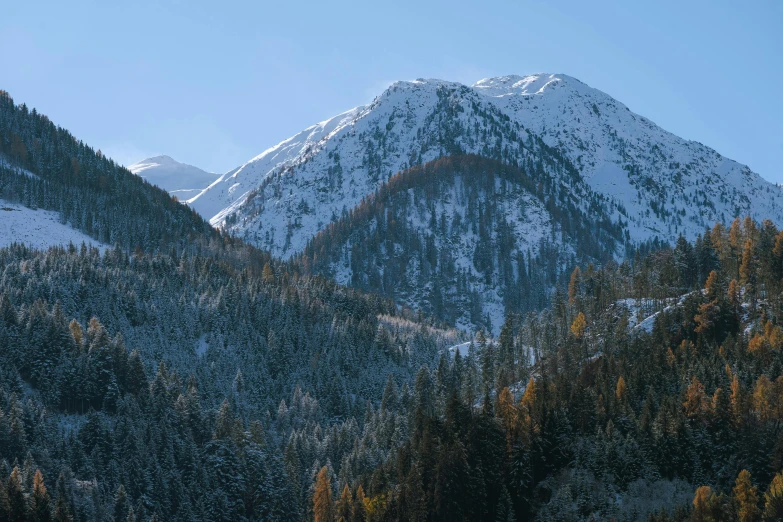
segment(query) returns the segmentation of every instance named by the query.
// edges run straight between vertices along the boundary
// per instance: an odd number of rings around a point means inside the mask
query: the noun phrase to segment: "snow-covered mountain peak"
[[[210,173],[191,165],[178,162],[167,155],[159,155],[138,162],[128,167],[131,172],[162,188],[172,194],[184,199],[191,197],[205,189],[217,178],[217,174]]]
[[[605,199],[613,222],[621,224],[631,242],[655,238],[673,242],[680,234],[693,238],[716,221],[730,222],[734,216],[749,214],[758,219],[770,218],[783,223],[783,194],[746,167],[725,158],[702,144],[681,139],[634,112],[607,94],[565,74],[542,73],[529,75],[511,75],[483,79],[470,86],[433,78],[394,82],[372,101],[310,127],[268,149],[241,166],[225,174],[187,203],[215,226],[226,228],[252,242],[286,258],[302,251],[310,238],[373,192],[395,172],[448,155],[468,153],[488,157],[529,169],[543,158],[538,147],[546,145],[554,156],[536,168],[571,191],[573,200],[585,202],[588,191]]]
[[[161,165],[179,165],[181,164],[166,154],[148,158],[132,165],[129,168],[134,174],[150,168]]]
[[[566,83],[572,82],[577,80],[565,75],[559,74],[540,73],[526,76],[512,75],[481,79],[471,87],[481,93],[490,96],[525,95],[543,94],[548,89],[553,89]]]

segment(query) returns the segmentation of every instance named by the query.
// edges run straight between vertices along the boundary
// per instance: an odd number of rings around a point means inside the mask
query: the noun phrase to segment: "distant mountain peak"
[[[145,170],[159,166],[181,166],[197,168],[174,160],[171,156],[165,155],[158,155],[137,162],[127,167],[132,173],[137,174]]]
[[[178,162],[168,155],[159,155],[139,161],[128,167],[131,172],[144,178],[151,183],[160,187],[183,200],[187,199],[197,194],[218,178],[217,174],[207,172],[194,166]]]

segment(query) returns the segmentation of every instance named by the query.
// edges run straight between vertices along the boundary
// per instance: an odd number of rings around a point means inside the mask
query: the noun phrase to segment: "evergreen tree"
[[[65,478],[63,474],[61,474],[57,482],[57,495],[54,507],[54,512],[52,518],[54,522],[71,522],[74,520],[68,505],[67,493],[65,489]]]
[[[28,518],[28,514],[26,502],[24,494],[22,479],[20,469],[15,466],[12,471],[6,485],[6,488],[9,508],[8,511],[8,518],[9,522],[25,522]]]
[[[127,493],[124,485],[120,484],[117,489],[114,496],[113,518],[115,522],[125,522],[128,516],[131,506],[127,496]]]
[[[336,521],[351,522],[351,515],[353,504],[353,498],[350,489],[346,483],[343,489],[340,498],[337,503],[335,513]]]
[[[354,497],[351,513],[351,522],[366,522],[367,520],[364,489],[361,484],[357,488],[356,494]]]

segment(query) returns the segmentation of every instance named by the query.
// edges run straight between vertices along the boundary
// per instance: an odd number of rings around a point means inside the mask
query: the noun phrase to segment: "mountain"
[[[131,172],[162,188],[182,200],[186,200],[198,194],[218,178],[217,174],[210,173],[193,166],[177,162],[169,156],[161,155],[140,161],[128,167]]]
[[[575,265],[619,260],[650,244],[673,243],[681,235],[693,240],[716,222],[730,223],[737,215],[783,222],[783,192],[747,168],[700,144],[675,137],[604,93],[566,75],[542,74],[484,79],[471,86],[438,80],[396,82],[367,106],[361,106],[302,131],[224,175],[188,203],[212,224],[283,258],[306,259],[305,268],[367,290],[381,293],[465,328],[486,327],[497,333],[507,311],[524,312],[546,306],[553,287],[565,280]],[[471,161],[452,171],[452,179],[422,190],[427,177],[405,185],[416,193],[408,203],[398,194],[382,202],[378,194],[396,173],[423,166],[443,156],[482,157],[496,162],[495,167]],[[386,217],[365,213],[367,200],[388,207],[401,240],[393,244],[384,236]],[[465,180],[478,183],[478,178],[494,179],[497,185],[466,187]],[[520,170],[509,178],[502,173],[504,163]]]
[[[534,168],[542,150],[558,160],[553,164],[543,161],[540,169],[577,202],[590,194],[605,201],[607,217],[622,227],[625,237],[633,243],[656,239],[672,243],[680,234],[692,239],[716,221],[727,223],[740,214],[783,223],[783,192],[742,165],[701,144],[679,138],[632,111],[608,95],[564,74],[538,74],[484,79],[471,86],[439,80],[396,82],[368,105],[361,106],[310,127],[225,174],[188,203],[211,223],[285,258],[301,253],[313,235],[359,204],[393,174],[442,156],[468,153],[496,159],[525,169]]]

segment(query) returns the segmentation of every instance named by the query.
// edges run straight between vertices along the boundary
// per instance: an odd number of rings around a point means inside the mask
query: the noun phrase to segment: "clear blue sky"
[[[0,22],[0,87],[124,164],[161,153],[215,172],[225,172],[305,127],[371,99],[393,80],[432,77],[471,83],[485,76],[562,71],[604,91],[675,134],[699,141],[749,166],[771,181],[783,182],[783,3],[778,0],[712,1],[691,0],[638,2],[572,1],[445,2],[394,0],[379,2],[140,1],[118,2],[17,1],[4,3]]]

